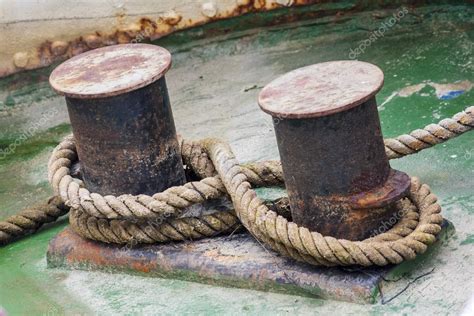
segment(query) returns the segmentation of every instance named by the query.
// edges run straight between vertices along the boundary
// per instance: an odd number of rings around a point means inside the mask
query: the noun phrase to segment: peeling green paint
[[[474,242],[474,234],[469,234],[460,244],[460,245],[464,245],[473,244]]]

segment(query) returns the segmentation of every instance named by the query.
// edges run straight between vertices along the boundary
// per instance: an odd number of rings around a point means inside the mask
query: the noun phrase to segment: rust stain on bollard
[[[278,78],[266,86],[259,95],[259,104],[263,111],[272,115],[293,219],[298,224],[325,235],[352,240],[360,240],[368,237],[376,232],[384,222],[396,216],[394,203],[408,194],[410,178],[404,173],[390,168],[385,152],[375,97],[383,84],[383,73],[377,66],[368,63],[356,61],[334,61],[309,66],[294,70]]]
[[[145,44],[127,44],[106,47],[93,50],[72,58],[57,67],[50,76],[50,84],[56,92],[65,96],[80,161],[82,174],[86,187],[91,191],[103,194],[152,194],[173,186],[185,183],[185,177],[164,75],[171,65],[171,54],[162,47]]]

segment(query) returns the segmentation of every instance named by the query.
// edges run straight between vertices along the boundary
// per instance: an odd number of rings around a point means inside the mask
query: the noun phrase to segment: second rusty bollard
[[[293,219],[295,223],[329,236],[351,240],[360,240],[379,233],[388,228],[386,222],[400,219],[393,204],[408,194],[410,179],[405,173],[391,169],[386,156],[375,99],[375,95],[383,85],[383,73],[378,67],[364,62],[352,61],[336,61],[312,65],[291,71],[268,84],[259,94],[259,104],[262,110],[272,115]]]
[[[171,186],[184,184],[185,177],[164,75],[171,65],[171,55],[167,50],[158,46],[143,44],[127,44],[106,47],[93,50],[69,59],[54,70],[50,77],[50,84],[56,92],[65,96],[85,184],[90,191],[105,195],[136,194],[151,194],[162,191]]]

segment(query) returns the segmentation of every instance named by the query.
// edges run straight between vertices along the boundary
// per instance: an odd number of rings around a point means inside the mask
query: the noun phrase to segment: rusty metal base
[[[395,270],[402,271],[414,266],[414,262],[423,260],[424,255],[411,262],[405,262],[398,266],[365,268],[316,267],[296,262],[278,255],[270,250],[265,250],[250,234],[242,233],[196,241],[141,246],[133,249],[86,240],[80,237],[68,227],[50,241],[47,256],[48,268],[67,268],[87,270],[100,270],[110,272],[123,272],[158,277],[178,279],[215,285],[244,288],[298,295],[324,298],[361,303],[374,303],[378,301],[379,292],[378,287],[384,277]],[[449,222],[445,221],[443,225],[443,231],[439,236],[445,236]]]

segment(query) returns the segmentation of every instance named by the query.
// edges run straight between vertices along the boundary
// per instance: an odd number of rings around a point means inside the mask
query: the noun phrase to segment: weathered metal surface
[[[84,99],[89,98],[101,98],[114,96],[142,88],[156,81],[166,73],[171,65],[171,54],[165,49],[159,46],[144,44],[123,44],[101,48],[81,54],[72,58],[55,68],[50,77],[50,84],[56,92],[70,98]]]
[[[118,272],[139,272],[151,276],[174,278],[226,286],[239,287],[325,298],[362,303],[374,303],[378,285],[387,270],[378,268],[367,269],[365,273],[350,272],[339,268],[320,268],[299,263],[266,251],[249,234],[235,234],[230,237],[219,237],[210,239],[181,243],[155,245],[132,248],[109,245],[83,239],[74,233],[70,228],[66,228],[51,241],[47,253],[48,266],[111,271]]]
[[[67,61],[54,70],[49,81],[56,91],[66,95],[66,101],[73,132],[77,142],[77,149],[81,164],[81,173],[87,187],[90,191],[102,194],[151,194],[162,191],[171,186],[184,184],[185,177],[164,75],[170,64],[170,53],[161,47],[140,44],[133,47],[129,45],[120,45],[95,50]]]
[[[174,32],[215,21],[243,15],[252,12],[263,12],[280,8],[313,4],[319,2],[311,0],[228,0],[197,2],[192,0],[166,1],[142,1],[131,4],[119,0],[100,3],[96,1],[87,1],[86,11],[69,6],[62,12],[56,9],[51,17],[51,10],[40,10],[47,6],[42,5],[36,8],[40,11],[30,12],[30,5],[22,10],[23,16],[16,16],[19,7],[6,6],[5,10],[7,18],[3,26],[5,35],[23,33],[25,29],[32,30],[22,37],[11,42],[5,54],[0,53],[0,77],[27,69],[33,69],[50,65],[56,61],[65,59],[102,46],[127,43],[136,43],[156,39]],[[94,12],[105,12],[113,12],[108,16],[101,13],[98,17]],[[295,20],[295,16],[291,14],[287,17],[288,21]],[[54,6],[54,0],[48,0],[49,6]],[[24,21],[25,15],[31,15],[31,18]],[[64,24],[64,20],[70,21]],[[39,27],[41,32],[36,31]]]
[[[258,102],[262,110],[278,119],[295,119],[321,117],[351,109],[369,100],[382,88],[384,76],[382,71],[376,66],[367,62],[344,60],[320,63],[296,69],[279,77],[264,87],[260,93]]]
[[[253,13],[267,12],[288,7],[292,9],[282,14],[271,24],[288,22],[330,15],[334,16],[334,22],[340,20],[344,14],[375,7],[396,8],[404,4],[401,0],[387,2],[355,1],[281,0],[224,0],[203,2],[191,0],[161,1],[137,1],[130,3],[124,0],[97,1],[85,0],[85,6],[59,6],[56,0],[49,0],[36,4],[30,3],[26,6],[5,4],[4,12],[0,11],[0,18],[5,18],[0,23],[2,30],[0,34],[6,38],[11,34],[22,34],[23,36],[14,38],[0,53],[0,78],[17,72],[49,66],[54,63],[98,47],[126,43],[138,43],[156,39],[178,31],[221,20]],[[260,26],[261,16],[248,22],[249,26]],[[423,1],[411,0],[410,5],[424,5]],[[314,7],[305,12],[298,7],[310,5]],[[56,10],[48,10],[52,6]]]
[[[136,247],[109,245],[84,239],[75,234],[70,228],[66,228],[50,241],[47,253],[47,263],[50,268],[66,268],[115,272],[139,273],[148,276],[178,279],[215,285],[236,287],[313,297],[360,303],[374,303],[379,301],[379,292],[384,276],[402,271],[415,262],[407,262],[395,267],[390,266],[365,268],[317,267],[293,261],[263,248],[250,234],[242,233],[195,241],[167,244],[159,244]],[[442,226],[443,232],[437,237],[444,238],[449,232],[449,222],[445,221]],[[422,257],[414,261],[423,261]]]
[[[293,218],[296,223],[325,235],[352,240],[361,240],[374,234],[383,222],[387,222],[392,217],[398,218],[393,203],[406,195],[409,189],[410,179],[405,173],[391,169],[386,157],[376,103],[374,95],[383,85],[383,72],[377,67],[368,63],[353,61],[337,61],[318,64],[298,69],[284,75],[267,85],[259,94],[259,104],[264,111],[272,115]]]

